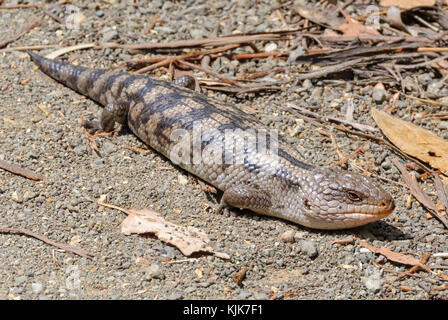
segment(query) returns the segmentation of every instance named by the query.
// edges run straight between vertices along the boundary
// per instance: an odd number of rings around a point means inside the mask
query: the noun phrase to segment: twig
[[[437,283],[442,279],[435,279],[429,278],[422,276],[414,274],[410,274],[407,272],[393,270],[385,268],[381,266],[381,268],[385,271],[383,272],[395,273],[401,275],[409,275],[409,276],[425,280],[432,283]]]
[[[444,226],[448,229],[448,219],[441,215],[437,207],[428,196],[421,188],[417,182],[415,176],[411,176],[403,165],[396,159],[392,159],[392,161],[397,168],[398,168],[402,175],[405,182],[409,188],[412,194],[428,211],[431,215],[441,221]]]
[[[43,179],[43,176],[28,169],[20,167],[2,160],[0,160],[0,168],[1,168],[12,173],[20,175],[29,179],[38,181]]]
[[[446,47],[422,47],[417,49],[417,52],[438,52],[436,53],[443,52],[448,52],[448,48]]]
[[[150,18],[148,27],[142,32],[145,34],[146,34],[152,30],[160,17],[157,13],[155,16],[154,14],[154,16]]]
[[[33,8],[46,5],[46,3],[42,2],[41,3],[29,4],[20,5],[4,6],[0,6],[0,10],[20,9],[29,8]]]
[[[319,78],[325,76],[329,74],[335,73],[346,70],[347,69],[362,62],[365,59],[359,58],[358,58],[333,65],[321,68],[319,70],[306,73],[295,76],[295,79],[300,80]]]
[[[367,140],[358,148],[351,154],[348,156],[346,156],[337,162],[332,164],[330,167],[334,167],[339,166],[343,163],[349,160],[355,156],[357,154],[362,151],[362,150],[369,142],[369,140]]]
[[[441,180],[440,179],[439,175],[435,174],[433,176],[434,178],[435,186],[438,196],[439,199],[443,207],[445,212],[448,213],[448,201],[447,190],[445,190],[445,188]]]
[[[81,248],[65,244],[62,244],[54,241],[42,235],[37,234],[28,230],[17,228],[0,228],[0,233],[16,233],[25,235],[33,237],[46,243],[50,245],[61,249],[65,251],[71,252],[78,255],[83,257],[90,258],[94,256],[94,255],[85,250]]]
[[[0,52],[7,52],[18,51],[35,50],[39,50],[51,48],[55,48],[61,46],[57,44],[52,44],[54,45],[42,45],[26,46],[12,47],[1,49],[0,48]]]
[[[415,69],[429,66],[434,63],[448,59],[448,55],[445,55],[429,61],[421,63],[408,65],[395,65],[400,69]],[[448,48],[444,48],[444,49],[448,49]],[[448,50],[447,51],[448,53]]]
[[[419,101],[423,103],[429,104],[435,106],[439,106],[448,107],[448,103],[437,102],[437,101],[426,99],[421,98],[412,96],[413,95],[408,95],[395,89],[391,88],[390,91],[395,92],[399,92],[399,93],[407,98]]]
[[[283,67],[275,67],[275,68],[263,71],[256,72],[248,75],[246,78],[250,80],[258,79],[266,76],[270,74],[275,74],[283,72],[285,72],[285,68]]]
[[[297,31],[285,31],[282,33],[270,33],[230,36],[224,36],[213,38],[182,40],[164,43],[151,43],[129,44],[107,43],[103,43],[102,46],[106,48],[118,48],[132,50],[144,49],[144,50],[167,49],[174,49],[198,47],[213,47],[232,44],[237,44],[250,43],[254,41],[275,41],[284,39],[286,34],[291,34]]]
[[[212,71],[202,67],[202,66],[197,65],[184,61],[180,60],[176,61],[181,64],[185,65],[191,68],[199,70],[216,78],[222,81],[233,85],[237,87],[242,87],[244,86],[237,81],[230,79]]]
[[[240,60],[258,58],[266,58],[272,56],[277,57],[288,56],[289,54],[282,52],[259,52],[257,53],[237,54],[233,55],[232,58],[235,59]]]
[[[218,53],[234,49],[240,46],[240,44],[232,44],[234,45],[229,45],[207,50],[205,50],[191,54],[187,54],[178,56],[162,57],[149,57],[137,60],[132,60],[125,62],[128,63],[135,64],[139,63],[152,62],[156,62],[156,63],[138,70],[134,73],[139,74],[148,72],[153,70],[159,67],[162,67],[173,63],[180,60],[189,59],[196,59],[209,54]]]
[[[333,122],[341,124],[348,125],[354,128],[363,132],[367,131],[372,132],[378,132],[378,129],[375,128],[368,125],[356,123],[354,122],[336,118],[327,116],[323,116],[317,113],[308,110],[304,108],[294,104],[288,102],[287,106],[296,111],[302,113],[306,115],[314,118],[322,122]]]

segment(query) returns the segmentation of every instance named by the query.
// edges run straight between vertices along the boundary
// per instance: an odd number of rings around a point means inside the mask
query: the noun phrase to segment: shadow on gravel
[[[367,226],[368,230],[370,231],[371,235],[362,233],[360,236],[361,238],[375,240],[385,240],[389,241],[396,240],[404,240],[413,238],[411,234],[405,233],[401,230],[395,227],[386,221],[381,220],[372,223]]]

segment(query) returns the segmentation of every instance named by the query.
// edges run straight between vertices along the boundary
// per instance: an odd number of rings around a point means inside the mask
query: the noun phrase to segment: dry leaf
[[[395,6],[406,9],[409,9],[422,6],[434,6],[436,2],[436,0],[381,0],[379,5],[386,7],[391,6]]]
[[[246,276],[247,268],[246,266],[243,266],[235,275],[233,278],[234,282],[238,285],[240,286],[242,285],[242,281],[244,280]]]
[[[177,247],[186,257],[196,252],[203,252],[214,253],[214,249],[209,244],[210,241],[208,235],[196,228],[191,226],[185,227],[177,225],[167,221],[157,212],[147,209],[141,210],[122,210],[129,215],[122,223],[121,228],[121,232],[126,235],[133,233],[141,234],[148,233],[154,234],[160,240],[173,245]]]
[[[367,27],[346,15],[344,11],[341,8],[340,10],[347,22],[346,24],[342,24],[337,28],[346,36],[358,36],[371,34],[375,34],[379,35],[379,33],[376,29],[369,27]]]
[[[377,30],[370,27],[365,26],[357,22],[353,22],[351,21],[346,24],[340,25],[339,29],[343,34],[345,36],[358,36],[372,34],[380,34]]]
[[[400,288],[399,289],[404,292],[408,292],[413,290],[411,287],[402,285],[398,287]]]
[[[383,246],[379,248],[374,247],[374,246],[369,244],[364,240],[358,239],[360,246],[368,249],[373,252],[380,254],[386,257],[388,260],[401,264],[413,266],[418,266],[424,269],[429,272],[432,272],[428,268],[421,263],[420,260],[403,254],[392,251],[389,249]]]
[[[440,212],[429,196],[425,193],[418,183],[415,176],[409,174],[404,166],[396,159],[392,159],[392,161],[397,168],[399,169],[406,184],[409,188],[412,194],[432,215],[436,217],[448,228],[448,221]],[[438,184],[438,177],[439,176],[435,175],[436,188]]]
[[[392,116],[383,111],[372,108],[372,117],[382,131],[391,142],[404,152],[421,160],[428,163],[434,168],[439,169],[444,173],[448,173],[448,142],[431,131],[424,129],[411,123]]]
[[[295,9],[298,14],[304,18],[309,20],[319,25],[336,30],[345,22],[341,19],[336,17],[332,17],[329,15],[327,10],[323,10],[316,7],[315,6],[311,7],[307,7],[297,6]]]

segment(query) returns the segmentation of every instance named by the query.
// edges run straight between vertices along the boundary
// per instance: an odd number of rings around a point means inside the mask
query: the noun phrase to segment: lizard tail
[[[95,83],[100,76],[107,72],[106,70],[92,69],[80,66],[76,66],[57,60],[48,59],[30,51],[26,51],[31,58],[31,59],[39,68],[42,72],[66,86],[102,104],[103,104],[101,97],[102,88],[95,87]]]

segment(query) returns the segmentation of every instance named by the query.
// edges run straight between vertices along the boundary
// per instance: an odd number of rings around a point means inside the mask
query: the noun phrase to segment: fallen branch
[[[39,3],[31,4],[16,5],[6,6],[0,6],[0,10],[6,10],[17,9],[34,8],[46,5],[46,3],[42,2]]]
[[[151,43],[129,44],[107,43],[100,44],[105,48],[117,48],[131,50],[141,50],[170,49],[177,49],[199,47],[214,47],[232,44],[241,44],[256,41],[276,41],[285,39],[285,35],[276,33],[264,33],[262,34],[255,34],[231,36],[224,36],[212,38],[198,39],[184,40],[162,43]],[[291,33],[296,31],[284,31]]]
[[[68,252],[71,252],[78,255],[83,257],[90,258],[94,256],[94,255],[85,250],[84,249],[69,245],[56,242],[46,237],[24,229],[16,228],[0,228],[0,233],[16,233],[25,235],[33,237],[46,243],[50,245],[61,249]]]
[[[1,168],[12,173],[17,174],[32,180],[42,180],[43,176],[28,169],[20,167],[2,160],[0,160],[0,168]]]
[[[190,67],[190,68],[199,70],[216,78],[226,83],[233,85],[237,87],[242,87],[244,86],[237,81],[230,79],[226,77],[221,76],[221,75],[210,70],[202,67],[202,66],[197,65],[184,61],[179,60],[177,62],[183,65]]]
[[[439,211],[437,207],[428,196],[422,189],[417,182],[415,176],[411,176],[403,165],[396,159],[392,159],[392,161],[397,168],[398,168],[401,173],[406,184],[410,190],[412,194],[429,212],[433,216],[439,220],[448,229],[448,221]]]
[[[290,103],[286,105],[297,112],[301,113],[316,119],[324,123],[329,122],[333,122],[341,124],[348,125],[354,128],[363,132],[367,131],[372,132],[378,132],[378,129],[375,128],[371,126],[365,124],[361,124],[354,122],[327,116],[323,116],[319,114],[306,109],[297,105]]]

